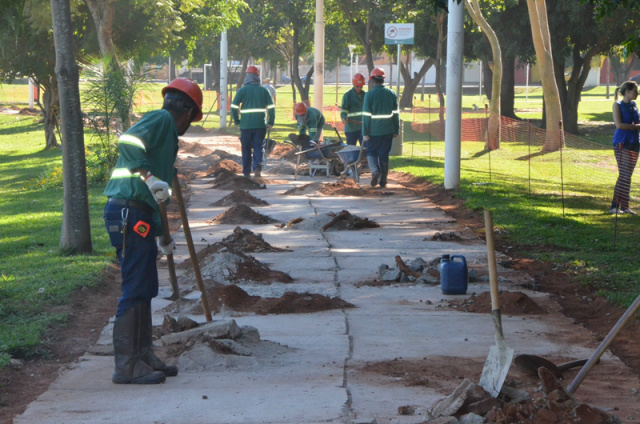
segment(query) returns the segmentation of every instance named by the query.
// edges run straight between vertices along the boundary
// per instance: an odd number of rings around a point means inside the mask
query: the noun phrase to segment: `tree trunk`
[[[110,65],[119,68],[113,42],[112,30],[115,13],[115,0],[85,0],[90,12],[95,25],[99,46],[102,57],[109,57],[111,62]]]
[[[401,65],[401,73],[403,77],[404,85],[404,91],[399,103],[400,108],[413,108],[413,100],[414,94],[423,77],[435,63],[434,58],[427,58],[423,63],[418,73],[414,72],[414,76],[412,79],[407,68],[402,62]]]
[[[443,87],[444,85],[444,81],[442,81],[442,75],[445,75],[444,68],[444,58],[443,53],[446,41],[445,21],[447,13],[443,12],[439,12],[435,20],[438,32],[437,51],[435,61],[436,59],[436,68],[435,83],[440,109],[440,120],[444,122],[444,109],[445,103]]]
[[[42,104],[44,127],[46,143],[46,149],[59,147],[56,134],[58,129],[59,115],[58,87],[56,77],[51,77],[49,82],[40,82],[44,89],[44,92],[42,96]]]
[[[483,89],[484,93],[487,98],[487,100],[491,101],[492,90],[493,84],[493,72],[491,66],[489,65],[489,61],[484,60],[481,65],[482,69],[481,71],[483,80]]]
[[[61,121],[63,140],[63,170],[64,200],[60,250],[72,254],[92,254],[91,233],[84,147],[83,126],[80,103],[79,82],[79,74],[74,52],[72,27],[69,0],[50,0],[53,23],[53,29],[56,57],[55,72],[59,85]]]
[[[503,61],[503,72],[501,96],[501,110],[502,116],[508,117],[514,119],[518,119],[515,113],[514,105],[515,97],[514,88],[515,90],[515,57],[506,57]]]
[[[527,0],[528,9],[530,18],[533,40],[540,71],[545,108],[546,120],[546,137],[542,152],[558,151],[562,146],[562,138],[557,130],[562,117],[562,110],[553,64],[553,58],[547,16],[547,12],[545,0]]]
[[[477,0],[466,0],[466,6],[474,21],[481,29],[486,36],[491,46],[492,51],[493,63],[491,67],[493,73],[489,120],[485,145],[485,150],[497,150],[500,146],[500,138],[501,116],[500,105],[502,77],[502,62],[500,45],[497,36],[491,27],[484,18]]]
[[[295,84],[296,88],[297,88],[300,95],[300,101],[305,103],[309,106],[309,79],[308,77],[306,83],[307,84],[303,85],[300,77],[298,66],[300,59],[299,45],[298,44],[299,36],[298,29],[294,26],[293,35],[293,49],[292,72],[292,84]],[[323,106],[320,106],[320,111]]]

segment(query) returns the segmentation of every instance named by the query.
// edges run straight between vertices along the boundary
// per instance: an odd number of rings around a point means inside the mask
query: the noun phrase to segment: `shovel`
[[[173,253],[171,253],[166,255],[170,281],[172,288],[172,295],[165,299],[171,300],[175,300],[179,299],[179,291],[176,274]],[[167,213],[165,203],[163,202],[158,203],[159,209],[163,232],[163,244],[167,244],[171,242],[171,234],[169,228]]]
[[[520,354],[515,357],[513,362],[520,370],[529,375],[534,376],[538,376],[538,368],[542,367],[546,368],[554,374],[558,378],[563,378],[563,372],[576,367],[582,366],[587,363],[587,359],[576,360],[557,365],[552,362],[551,361],[539,356],[527,354]]]
[[[173,186],[180,212],[181,219],[193,268],[197,284],[201,294],[201,300],[205,316],[207,322],[212,322],[212,316],[206,295],[206,292],[201,274],[199,265],[191,233],[183,197],[181,191],[180,182],[176,173],[173,182]]]
[[[571,383],[567,388],[567,390],[570,394],[574,394],[578,387],[591,369],[598,361],[608,347],[624,326],[640,307],[640,296],[638,296],[630,307],[625,312],[603,340]]]
[[[479,385],[494,397],[499,394],[512,362],[514,350],[506,345],[503,333],[500,308],[494,243],[492,215],[490,210],[484,210],[484,216],[488,259],[490,283],[490,291],[492,307],[491,313],[494,326],[495,345],[491,347],[480,378]]]

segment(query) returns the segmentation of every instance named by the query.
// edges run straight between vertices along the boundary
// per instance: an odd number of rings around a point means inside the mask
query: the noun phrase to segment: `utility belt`
[[[128,199],[112,198],[108,198],[108,204],[125,207],[130,207],[138,209],[150,214],[152,214],[155,212],[153,208],[145,202],[134,200]]]

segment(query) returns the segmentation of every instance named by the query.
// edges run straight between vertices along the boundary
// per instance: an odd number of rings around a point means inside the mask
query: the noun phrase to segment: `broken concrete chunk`
[[[383,277],[385,273],[389,270],[389,266],[385,264],[383,264],[378,267],[378,275],[381,279]]]
[[[467,412],[485,416],[484,415],[490,411],[495,407],[501,407],[501,402],[491,396],[483,399],[479,401],[469,404]]]
[[[383,281],[398,281],[401,273],[398,269],[392,268],[387,271],[386,271],[382,277]]]
[[[469,379],[464,379],[462,383],[455,389],[453,393],[448,396],[435,405],[431,411],[431,415],[435,418],[450,416],[455,415],[463,405],[467,397],[468,390],[473,390],[473,384]]]
[[[481,424],[485,422],[485,421],[484,417],[473,413],[467,413],[469,414],[462,415],[458,420],[460,424]]]
[[[422,258],[416,258],[407,264],[409,268],[413,271],[418,272],[422,271],[423,269],[427,264]]]
[[[510,399],[510,401],[517,404],[518,403],[525,402],[531,400],[531,396],[528,392],[514,388],[509,386],[504,385],[501,389],[501,393],[505,396]]]
[[[165,346],[168,345],[187,342],[190,339],[197,336],[206,334],[210,338],[222,338],[235,339],[242,333],[235,320],[225,320],[223,321],[216,321],[208,323],[193,329],[177,333],[172,333],[162,337],[162,342]]]
[[[221,353],[228,354],[244,356],[252,356],[252,351],[249,349],[232,340],[226,339],[209,339],[205,334],[205,339],[206,339],[210,347],[216,350]]]

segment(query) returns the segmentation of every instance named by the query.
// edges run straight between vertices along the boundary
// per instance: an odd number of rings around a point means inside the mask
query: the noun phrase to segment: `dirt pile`
[[[218,215],[206,223],[221,224],[263,224],[276,223],[278,221],[268,216],[263,215],[255,211],[245,204],[238,204],[240,205],[233,206],[224,212]]]
[[[358,230],[364,228],[380,228],[379,224],[367,218],[361,218],[352,214],[346,210],[343,210],[337,214],[332,212],[327,215],[334,217],[329,222],[322,227],[322,231],[333,230]]]
[[[504,291],[499,293],[499,300],[501,313],[507,315],[547,314],[548,313],[533,300],[525,294],[521,292],[506,292]],[[463,300],[450,302],[449,307],[458,308],[465,312],[478,313],[490,313],[492,308],[490,294],[489,292],[484,292],[477,295],[474,294],[468,298]]]
[[[243,190],[235,190],[229,194],[221,199],[211,204],[211,206],[231,206],[243,204],[247,205],[266,206],[270,204],[262,199],[257,198],[252,195],[247,191]]]
[[[291,292],[285,292],[281,297],[268,297],[252,296],[236,285],[211,287],[207,292],[207,298],[212,310],[218,313],[223,309],[241,312],[248,312],[260,315],[275,314],[309,313],[329,310],[355,307],[354,305],[337,297],[329,297],[319,294]]]
[[[289,144],[281,143],[276,143],[276,144],[272,152],[267,156],[270,158],[286,159],[287,160],[293,161],[297,160],[297,156],[295,154],[296,150],[295,147]]]
[[[257,235],[248,229],[243,229],[239,226],[234,229],[233,233],[222,240],[222,243],[239,251],[244,252],[289,252],[292,250],[274,247],[264,240],[261,234]]]
[[[242,173],[242,166],[232,160],[228,159],[222,159],[209,168],[207,170],[207,174],[215,177],[219,175],[221,170],[226,170],[234,174]]]
[[[240,175],[238,175],[226,169],[220,168],[216,174],[211,188],[221,190],[249,190],[262,189],[266,188],[265,184]]]

